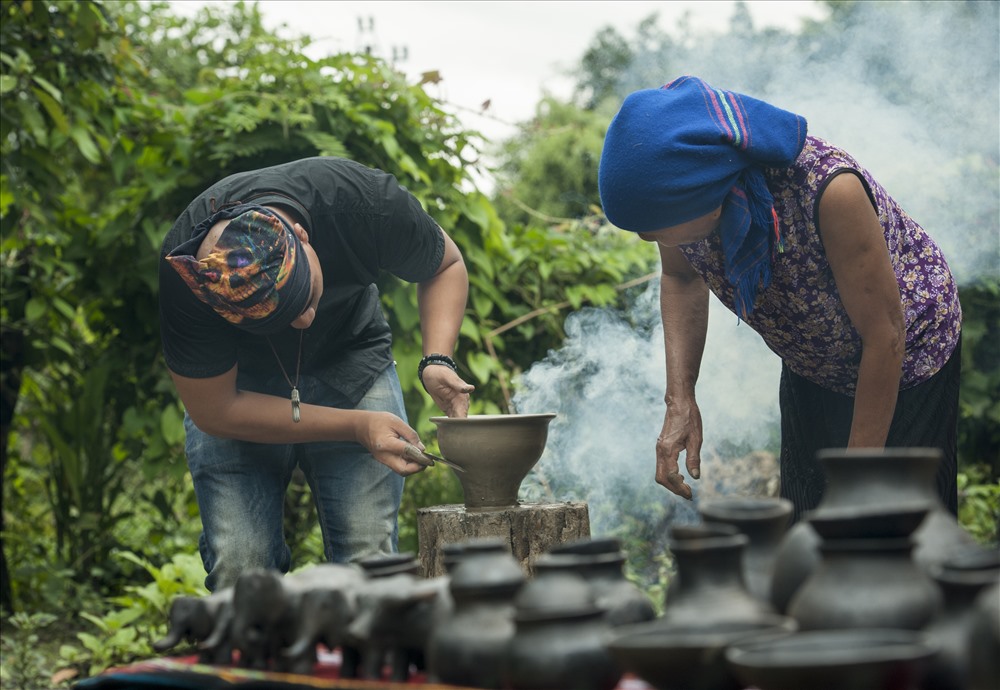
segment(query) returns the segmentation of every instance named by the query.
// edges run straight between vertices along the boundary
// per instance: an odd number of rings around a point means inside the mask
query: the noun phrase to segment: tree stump
[[[587,502],[561,502],[557,503],[528,503],[487,511],[467,511],[464,504],[449,504],[418,509],[418,556],[424,577],[433,577],[445,574],[442,556],[442,545],[483,537],[500,537],[509,540],[512,554],[519,561],[527,576],[531,575],[532,559],[558,544],[590,536],[589,514]]]

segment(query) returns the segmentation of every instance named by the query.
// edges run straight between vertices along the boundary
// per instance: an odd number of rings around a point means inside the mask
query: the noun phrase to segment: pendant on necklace
[[[298,423],[300,420],[300,396],[297,387],[292,387],[291,394],[292,416],[293,422]]]

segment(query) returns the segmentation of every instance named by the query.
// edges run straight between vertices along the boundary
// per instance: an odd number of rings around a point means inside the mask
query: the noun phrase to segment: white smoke
[[[1000,197],[997,168],[1000,139],[998,84],[998,3],[987,2],[906,3],[856,3],[859,19],[838,36],[772,34],[767,42],[739,30],[723,36],[688,36],[644,55],[624,80],[622,93],[657,86],[681,74],[699,75],[715,86],[753,95],[807,117],[810,132],[850,151],[940,244],[961,284],[987,274],[1000,275]],[[584,309],[567,317],[565,345],[528,369],[517,383],[514,407],[520,413],[557,412],[537,474],[524,483],[525,498],[537,497],[548,482],[550,500],[588,500],[593,534],[620,533],[649,513],[651,522],[692,519],[693,506],[654,484],[655,442],[663,421],[665,380],[662,332],[658,312],[658,285],[656,281],[624,310]],[[778,436],[777,392],[780,363],[755,333],[712,298],[705,356],[697,389],[706,434],[703,458],[741,448],[772,448]],[[713,480],[705,474],[693,487]]]

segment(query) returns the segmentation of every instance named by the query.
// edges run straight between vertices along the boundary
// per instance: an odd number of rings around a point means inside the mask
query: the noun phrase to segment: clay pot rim
[[[943,453],[939,448],[931,447],[908,447],[904,448],[844,448],[819,450],[816,455],[817,460],[821,461],[832,460],[868,460],[874,457],[880,460],[898,460],[902,462],[910,462],[916,459],[933,459],[939,462],[943,459]]]
[[[749,544],[749,537],[732,526],[732,532],[726,533],[722,531],[715,533],[708,531],[703,535],[695,536],[677,537],[672,530],[667,542],[667,548],[671,551],[691,552],[717,548],[746,548]]]
[[[928,574],[937,582],[947,585],[975,587],[986,587],[1000,582],[1000,566],[991,568],[965,569],[948,568],[947,564],[935,563],[928,566]]]
[[[935,507],[931,501],[920,500],[894,503],[884,506],[843,506],[823,507],[822,505],[811,511],[807,511],[804,516],[807,521],[813,518],[820,518],[826,520],[864,518],[891,518],[929,512]]]
[[[908,537],[915,532],[924,521],[931,510],[931,504],[924,502],[911,502],[903,504],[894,504],[886,508],[870,507],[845,507],[820,508],[806,513],[803,517],[821,538],[830,539],[874,538],[885,539]]]
[[[582,608],[556,608],[544,610],[515,610],[514,619],[515,623],[535,623],[561,621],[575,621],[601,617],[607,612],[603,609],[596,606]]]
[[[557,569],[569,566],[578,566],[582,568],[589,566],[616,565],[624,564],[627,559],[623,551],[590,554],[555,552],[551,551],[540,555],[535,560],[532,566],[544,569]]]
[[[480,597],[502,596],[506,599],[511,597],[523,586],[523,580],[512,580],[505,582],[501,582],[486,584],[456,585],[453,581],[449,586],[449,590],[454,599],[463,601]]]
[[[726,652],[727,661],[737,667],[773,672],[785,669],[796,672],[808,669],[824,669],[906,661],[917,661],[933,656],[939,649],[920,631],[885,628],[855,628],[836,630],[815,630],[733,643]]]
[[[586,538],[555,545],[547,552],[552,554],[565,555],[582,555],[593,556],[601,554],[616,553],[622,552],[621,538],[612,536]]]
[[[740,497],[718,497],[703,499],[699,502],[698,511],[705,518],[717,521],[724,519],[730,519],[757,518],[761,519],[770,518],[776,519],[782,517],[790,516],[794,508],[792,502],[784,498],[777,499],[762,497],[738,496]]]
[[[449,425],[464,426],[488,424],[513,424],[528,421],[541,421],[554,419],[558,414],[552,413],[516,414],[502,414],[472,415],[460,418],[453,418],[445,416],[430,417],[430,421],[440,426],[445,424]]]
[[[890,552],[903,551],[912,551],[915,547],[915,540],[911,537],[887,537],[885,538],[861,538],[839,539],[821,539],[817,548],[821,551],[831,551],[835,552],[852,551]]]
[[[642,623],[619,626],[606,643],[610,650],[647,651],[693,650],[729,646],[738,640],[768,636],[786,636],[792,634],[799,628],[794,618],[777,614],[765,614],[752,621],[719,621],[707,623],[694,623],[665,625],[662,619]]]

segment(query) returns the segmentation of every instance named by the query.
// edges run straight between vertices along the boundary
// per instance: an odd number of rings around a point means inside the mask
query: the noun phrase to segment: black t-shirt
[[[392,359],[390,330],[383,314],[375,281],[383,270],[411,283],[426,280],[435,274],[444,254],[444,234],[415,198],[391,175],[345,159],[317,157],[228,176],[198,196],[178,218],[162,244],[159,269],[161,338],[166,363],[173,372],[192,379],[221,375],[238,363],[238,385],[243,389],[286,394],[287,390],[267,391],[264,384],[282,373],[267,338],[239,330],[198,299],[163,257],[190,237],[195,226],[223,206],[239,203],[279,206],[301,221],[320,260],[325,287],[313,325],[303,333],[302,373],[318,377],[343,397],[343,406],[354,406]],[[288,374],[294,378],[300,331],[291,327],[269,337]]]

